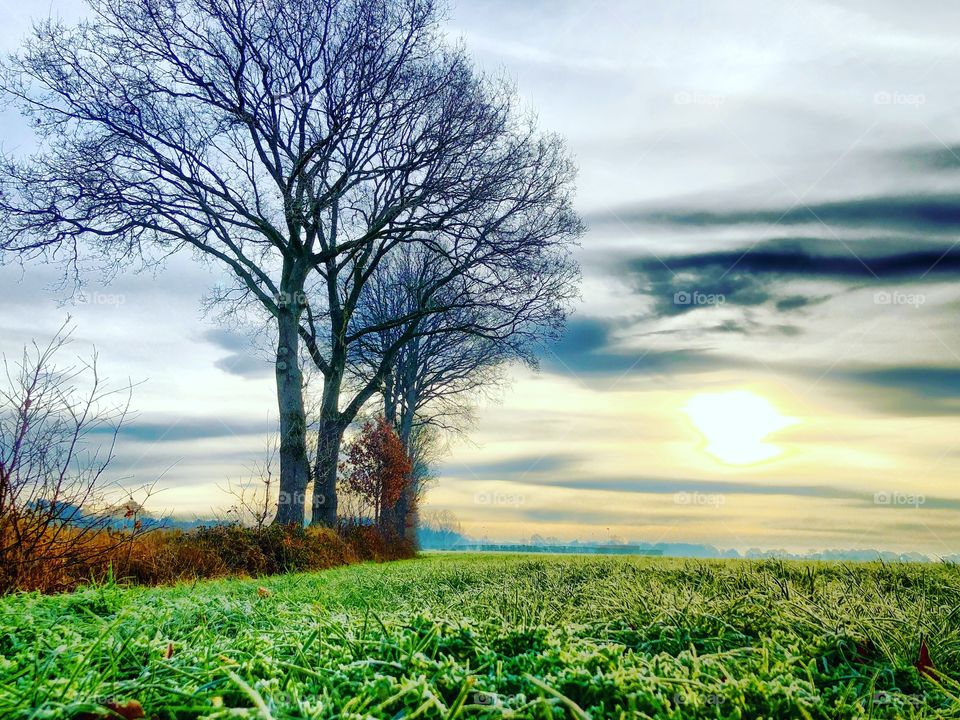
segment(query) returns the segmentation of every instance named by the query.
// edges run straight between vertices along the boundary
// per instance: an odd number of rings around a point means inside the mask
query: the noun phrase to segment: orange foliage
[[[77,549],[84,556],[84,563],[74,559],[43,561],[39,558],[27,558],[31,573],[17,572],[16,585],[7,586],[4,590],[33,590],[48,592],[68,590],[91,581],[99,582],[111,578],[130,583],[152,585],[204,578],[232,576],[259,576],[289,572],[319,570],[364,561],[383,561],[410,557],[413,553],[409,547],[383,535],[376,528],[346,529],[341,533],[329,528],[272,525],[259,529],[230,525],[218,525],[185,532],[177,530],[158,530],[145,534],[123,537],[122,533],[104,530],[84,534]],[[65,527],[61,532],[78,532]]]
[[[359,435],[348,444],[345,452],[346,458],[340,467],[343,478],[342,485],[347,491],[360,500],[378,525],[383,524],[388,514],[397,504],[411,479],[413,465],[399,436],[383,417],[364,423]]]

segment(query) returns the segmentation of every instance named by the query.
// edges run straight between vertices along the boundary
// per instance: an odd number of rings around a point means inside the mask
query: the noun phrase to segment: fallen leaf
[[[173,657],[174,651],[174,644],[171,642],[169,642],[164,656],[167,660]]]
[[[143,707],[137,700],[131,700],[121,704],[117,702],[111,701],[104,703],[105,707],[127,720],[134,720],[146,717]]]
[[[267,588],[261,586],[257,588],[257,592],[258,596],[264,598],[272,596],[272,591]]]
[[[915,666],[920,674],[933,679],[937,679],[938,673],[933,664],[924,637],[921,641],[918,659]]]

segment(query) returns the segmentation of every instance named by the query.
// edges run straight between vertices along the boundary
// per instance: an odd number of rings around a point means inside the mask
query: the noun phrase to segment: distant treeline
[[[839,549],[798,553],[780,549],[766,549],[752,548],[743,552],[733,549],[722,549],[709,545],[686,543],[658,543],[654,544],[638,543],[625,544],[613,543],[606,544],[586,543],[575,540],[565,544],[549,543],[500,543],[473,539],[457,533],[442,534],[429,527],[420,527],[419,531],[420,547],[426,550],[489,552],[520,552],[539,553],[661,556],[700,559],[780,559],[867,562],[873,561],[894,562],[941,562],[960,563],[960,554],[945,556],[931,556],[917,552],[901,553],[871,549]]]
[[[471,544],[457,545],[455,549],[467,551],[548,553],[569,554],[581,553],[592,554],[625,555],[651,555],[658,556],[663,555],[662,551],[643,547],[636,545],[589,545],[585,544],[569,545],[552,545],[475,543]]]

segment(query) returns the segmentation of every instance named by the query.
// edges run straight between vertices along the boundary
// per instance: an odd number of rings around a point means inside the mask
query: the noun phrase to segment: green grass
[[[139,700],[150,717],[165,718],[759,718],[960,718],[960,569],[954,566],[722,561],[700,562],[667,559],[448,554],[389,564],[356,566],[318,573],[147,589],[104,585],[61,596],[18,595],[0,601],[0,718],[81,718],[109,701]],[[923,635],[940,676],[939,682],[923,677],[915,667]]]

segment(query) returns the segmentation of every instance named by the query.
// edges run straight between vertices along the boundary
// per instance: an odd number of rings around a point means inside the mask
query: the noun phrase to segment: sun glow
[[[690,399],[683,409],[696,429],[704,437],[703,450],[721,462],[734,465],[745,465],[771,460],[783,452],[782,448],[764,441],[769,435],[796,423],[796,419],[781,415],[768,400],[751,392],[738,390],[719,393],[699,394]]]

